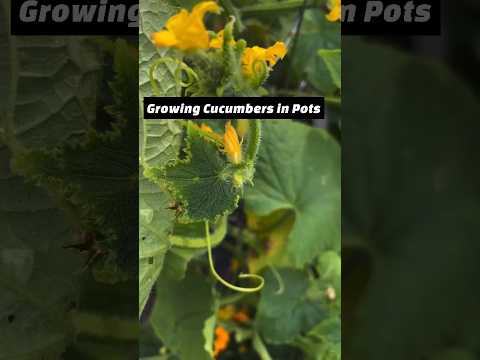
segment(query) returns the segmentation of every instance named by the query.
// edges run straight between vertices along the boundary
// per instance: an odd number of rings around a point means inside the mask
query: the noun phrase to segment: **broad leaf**
[[[478,333],[480,293],[478,285],[479,269],[478,215],[480,211],[478,196],[479,173],[478,168],[480,113],[478,95],[457,76],[444,66],[433,61],[412,56],[390,48],[345,38],[343,82],[348,90],[343,94],[344,110],[344,144],[345,164],[343,168],[342,243],[347,253],[356,252],[354,265],[344,266],[342,286],[351,305],[342,324],[348,337],[343,339],[344,357],[362,360],[393,360],[435,358],[432,353],[453,345],[478,348]],[[365,291],[359,291],[359,272],[367,272]]]
[[[54,202],[45,191],[24,182],[22,178],[13,176],[6,167],[0,167],[0,226],[2,233],[0,240],[0,331],[0,360],[23,359],[58,358],[69,342],[73,341],[69,319],[70,304],[76,301],[79,277],[74,273],[81,269],[81,258],[61,246],[73,241],[73,230],[65,215],[55,206]],[[9,164],[9,152],[0,145],[0,164]]]
[[[288,55],[292,56],[290,69],[299,81],[306,79],[316,90],[325,95],[333,95],[338,91],[338,87],[333,81],[329,70],[322,58],[318,56],[318,50],[323,49],[333,50],[341,48],[340,24],[330,22],[325,19],[325,13],[318,8],[305,11],[304,20],[301,31],[298,37],[296,48],[294,53]]]
[[[167,348],[174,352],[183,360],[211,360],[211,357],[205,349],[205,345],[207,341],[203,332],[206,322],[214,313],[214,303],[211,286],[205,280],[203,276],[189,274],[181,281],[171,280],[160,277],[157,283],[156,301],[151,320],[152,325],[155,331]]]
[[[324,305],[319,301],[313,301],[308,298],[307,293],[310,286],[310,281],[306,273],[302,271],[284,268],[279,271],[279,275],[283,282],[283,286],[279,287],[279,283],[271,271],[266,272],[265,277],[266,286],[262,291],[255,323],[257,328],[265,339],[267,341],[271,343],[290,343],[303,332],[308,331],[321,320],[327,318],[327,311]]]
[[[319,56],[323,59],[330,74],[332,80],[336,87],[340,89],[341,87],[341,49],[335,49],[331,50],[327,49],[322,49],[318,51]]]
[[[174,14],[175,10],[166,0],[141,0],[139,17],[140,21],[139,32],[139,124],[140,131],[139,135],[140,155],[143,166],[165,166],[167,160],[177,157],[181,139],[181,127],[177,122],[162,120],[143,120],[143,98],[147,96],[154,96],[149,78],[149,71],[151,64],[162,58],[174,56],[168,49],[158,49],[152,44],[150,37],[153,32],[160,31],[169,17]],[[178,96],[180,91],[175,79],[175,73],[177,66],[173,61],[158,66],[154,76],[161,91],[157,96]]]
[[[303,337],[297,341],[297,345],[303,350],[306,355],[306,360],[341,360],[341,321],[340,317],[331,317],[321,322],[310,331]]]
[[[248,189],[246,196],[246,209],[262,216],[268,215],[277,210],[283,209],[292,210],[295,215],[295,223],[289,237],[287,251],[295,266],[302,267],[323,251],[330,249],[335,250],[340,248],[340,150],[336,141],[323,130],[312,128],[301,124],[288,121],[268,121],[264,123],[263,138],[257,162],[253,188]]]
[[[166,168],[165,173],[160,175],[166,180],[167,186],[174,196],[181,201],[186,214],[186,218],[191,221],[214,221],[220,216],[230,213],[236,208],[241,190],[233,184],[233,179],[235,168],[231,166],[215,144],[206,140],[192,123],[189,122],[187,138],[188,145],[187,152],[187,159],[179,161],[175,164]]]
[[[84,37],[46,36],[9,36],[10,1],[1,0],[0,5],[0,62],[1,66],[0,75],[1,80],[0,89],[0,112],[8,123],[9,136],[14,136],[17,142],[27,147],[54,146],[74,135],[84,131],[95,118],[97,77],[100,66],[98,56],[94,46]]]
[[[110,250],[107,257],[103,257],[101,262],[96,262],[94,274],[103,281],[117,281],[125,278],[125,272],[136,277],[137,271],[137,261],[132,255],[137,253],[137,210],[131,211],[133,206],[137,208],[136,202],[132,200],[136,198],[138,189],[137,148],[136,138],[130,135],[138,131],[135,107],[128,106],[132,88],[137,84],[136,73],[130,68],[138,63],[133,48],[122,41],[117,41],[113,47],[115,76],[110,85],[113,95],[113,101],[105,107],[106,111],[105,117],[111,127],[107,132],[99,132],[91,128],[75,141],[61,143],[54,149],[46,148],[21,151],[16,151],[14,162],[15,170],[52,191],[75,210],[83,228],[96,233],[102,239],[102,245]],[[129,119],[134,114],[135,118]]]
[[[169,199],[166,193],[162,192],[158,187],[147,179],[141,176],[140,179],[139,198],[139,272],[139,314],[141,314],[146,303],[151,290],[155,283],[163,267],[164,257],[170,245],[168,238],[170,232],[173,226],[174,214],[172,210],[169,210]]]

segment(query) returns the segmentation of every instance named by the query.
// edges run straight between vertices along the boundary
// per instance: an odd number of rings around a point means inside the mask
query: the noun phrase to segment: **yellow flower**
[[[227,348],[230,340],[230,335],[226,329],[220,326],[217,326],[215,330],[215,334],[214,351],[213,350],[214,357],[216,357]]]
[[[230,121],[225,124],[224,145],[224,151],[226,152],[227,156],[232,163],[238,165],[242,160],[242,156],[241,147],[237,133],[234,127],[232,126]]]
[[[268,63],[268,66],[273,67],[279,59],[283,59],[287,52],[286,45],[282,42],[276,42],[274,45],[268,48],[263,48],[256,46],[250,48],[246,48],[242,56],[242,65],[243,73],[248,76],[252,76],[257,73],[261,71],[262,64]]]
[[[341,0],[329,0],[329,5],[330,13],[326,15],[327,20],[333,22],[335,22],[341,20]]]
[[[217,313],[217,318],[222,321],[227,321],[232,320],[237,322],[243,324],[250,322],[251,319],[246,308],[242,307],[241,309],[237,310],[234,305],[227,305],[225,306],[220,308]]]
[[[218,310],[217,314],[217,318],[222,321],[227,321],[231,319],[235,313],[235,307],[232,305],[226,305]]]
[[[212,129],[207,125],[202,123],[200,127],[200,131],[201,130],[208,133],[214,133]]]
[[[216,38],[212,39],[210,42],[210,48],[214,48],[218,49],[223,47],[224,41],[224,31],[223,29],[217,33]],[[230,45],[235,45],[235,40],[232,39],[230,42]]]
[[[218,144],[221,145],[223,145],[223,140],[222,136],[214,132],[209,126],[205,124],[200,124],[202,125],[198,127],[200,131],[202,131],[207,139],[213,141]]]
[[[174,47],[183,50],[206,49],[209,47],[209,34],[203,22],[203,18],[207,12],[219,13],[221,9],[215,1],[205,1],[194,6],[191,13],[184,9],[169,19],[166,24],[166,29],[159,32],[152,33],[151,38],[156,47]]]

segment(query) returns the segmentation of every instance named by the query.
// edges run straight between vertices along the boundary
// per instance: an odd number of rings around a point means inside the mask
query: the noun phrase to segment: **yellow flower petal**
[[[203,20],[204,15],[208,12],[216,13],[216,14],[220,13],[221,9],[218,4],[214,1],[203,1],[193,7],[192,11],[192,15],[195,17],[200,18]]]
[[[261,66],[261,63],[265,61],[265,49],[261,48],[257,46],[253,46],[255,47],[245,49],[242,55],[242,69],[244,74],[248,76],[252,76],[260,70],[256,67]]]
[[[151,34],[151,39],[155,46],[160,47],[172,47],[176,45],[177,45],[178,41],[174,34],[168,31],[162,30],[164,31],[156,32]]]
[[[242,160],[242,156],[241,147],[236,130],[231,124],[230,120],[225,126],[224,143],[224,150],[228,157],[230,161],[234,164],[239,164]]]
[[[283,59],[287,52],[287,48],[283,42],[276,42],[274,45],[266,49],[261,47],[255,46],[251,48],[246,48],[242,56],[242,65],[243,73],[248,76],[252,76],[261,71],[262,61],[265,65],[267,62],[270,67],[273,67],[279,59]]]
[[[206,1],[198,4],[193,8],[191,13],[184,9],[180,10],[180,12],[170,18],[165,25],[166,29],[157,33],[152,33],[152,40],[157,47],[174,47],[183,50],[208,49],[209,45],[209,37],[208,32],[203,22],[204,17],[207,12],[220,12],[220,8],[216,2],[212,1]]]
[[[210,42],[210,48],[215,48],[217,49],[222,47],[223,45],[224,40],[224,36],[223,34],[224,30],[222,30],[217,34],[216,38],[212,39]]]
[[[276,42],[275,44],[267,49],[266,50],[265,57],[270,66],[274,66],[280,57],[281,60],[282,59],[284,58],[287,52],[287,48],[283,42]]]
[[[209,133],[213,133],[213,130],[207,125],[202,123],[200,127],[201,130]]]
[[[217,33],[215,38],[210,41],[210,48],[214,48],[219,49],[217,48],[222,48],[224,43],[224,31],[223,29]],[[235,40],[232,39],[230,42],[230,45],[235,45]]]
[[[201,124],[201,125],[199,128],[200,130],[204,132],[207,139],[213,141],[219,145],[222,145],[223,143],[223,139],[221,135],[214,132],[209,126],[205,124]]]
[[[330,9],[330,13],[326,15],[327,20],[333,22],[335,22],[341,20],[341,0],[334,0],[333,5],[332,3],[329,7]]]

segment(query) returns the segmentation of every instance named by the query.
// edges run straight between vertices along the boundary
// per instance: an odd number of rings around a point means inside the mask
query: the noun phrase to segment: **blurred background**
[[[411,360],[463,360],[480,358],[480,333],[477,328],[480,317],[479,215],[480,211],[479,170],[480,144],[478,140],[480,112],[479,108],[480,22],[480,3],[471,0],[443,1],[443,27],[441,36],[427,37],[343,37],[342,42],[343,81],[342,142],[342,340],[343,358],[351,360]]]

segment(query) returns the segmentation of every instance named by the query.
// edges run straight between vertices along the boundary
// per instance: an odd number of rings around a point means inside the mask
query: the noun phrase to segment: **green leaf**
[[[169,17],[175,13],[175,9],[165,0],[141,0],[139,18],[140,23],[139,32],[139,107],[139,141],[141,161],[144,167],[153,166],[165,166],[168,160],[177,158],[181,140],[181,127],[178,122],[163,120],[144,120],[143,115],[143,98],[147,96],[153,96],[149,78],[149,71],[151,64],[160,59],[174,56],[171,50],[156,48],[151,42],[150,37],[152,33],[161,30]],[[160,96],[180,96],[180,89],[175,80],[176,62],[167,62],[158,66],[155,77],[161,90]]]
[[[137,228],[138,218],[136,211],[132,212],[132,200],[138,196],[138,175],[136,149],[136,141],[132,141],[131,132],[137,130],[135,119],[125,123],[115,124],[114,130],[104,134],[92,130],[78,143],[67,144],[60,147],[55,151],[29,151],[20,153],[16,156],[14,164],[16,170],[55,192],[76,209],[84,228],[93,229],[104,239],[110,250],[114,261],[110,262],[108,257],[104,259],[104,265],[113,266],[112,270],[104,269],[113,276],[110,281],[116,281],[125,278],[124,271],[131,275],[137,273],[137,261],[131,256],[138,253],[138,232]],[[120,269],[115,265],[121,265]]]
[[[139,228],[139,314],[141,314],[149,296],[150,292],[162,270],[165,255],[170,245],[168,238],[169,234],[173,227],[174,217],[173,211],[169,210],[169,199],[166,193],[162,192],[158,187],[147,179],[141,176],[140,180],[139,197],[139,217],[140,221]]]
[[[327,49],[320,49],[318,52],[319,55],[323,60],[329,72],[333,82],[337,88],[341,89],[341,49],[335,49],[331,50]]]
[[[19,144],[28,147],[54,146],[71,137],[84,131],[95,118],[97,79],[100,66],[98,53],[86,37],[52,36],[10,36],[9,22],[10,12],[10,1],[0,1],[0,62],[2,66],[0,73],[1,82],[0,87],[0,113],[5,123],[0,125],[7,128],[9,136]]]
[[[173,279],[180,280],[184,278],[189,262],[194,258],[203,255],[206,251],[206,245],[205,228],[204,223],[180,224],[176,223],[173,232],[169,238],[171,246],[165,257],[162,276]],[[223,217],[213,226],[211,226],[211,236],[212,246],[218,245],[224,238],[227,232],[227,226],[228,224],[227,217]]]
[[[68,312],[70,304],[76,300],[78,295],[77,290],[79,276],[74,273],[81,268],[81,257],[62,247],[73,239],[73,227],[64,213],[56,207],[54,202],[45,191],[25,182],[22,178],[12,175],[7,167],[2,166],[9,163],[10,153],[0,144],[0,212],[0,226],[2,233],[0,240],[0,331],[0,360],[23,359],[58,358],[63,351],[66,345],[73,340]]]
[[[271,271],[266,272],[265,277],[265,287],[262,291],[257,313],[255,325],[264,338],[267,342],[276,344],[283,343],[291,343],[295,337],[310,329],[327,316],[327,312],[325,307],[321,302],[309,300],[307,294],[310,284],[307,274],[303,271],[284,268],[279,270],[279,274],[284,284],[283,292],[278,292],[278,282]]]
[[[335,290],[341,290],[341,258],[339,254],[333,251],[326,251],[320,255],[316,268],[319,275],[322,280],[329,283],[337,289]]]
[[[343,46],[343,81],[347,90],[343,95],[343,104],[344,134],[352,134],[344,144],[343,150],[347,160],[343,165],[342,204],[343,248],[354,255],[352,265],[343,267],[342,291],[348,291],[348,301],[354,303],[342,324],[349,336],[344,343],[344,357],[362,360],[394,360],[432,358],[432,351],[453,346],[478,347],[478,334],[480,290],[476,285],[480,276],[478,261],[478,216],[480,209],[478,198],[479,169],[477,156],[472,154],[479,154],[480,110],[477,92],[459,76],[443,65],[430,59],[412,56],[397,50],[346,37]]]
[[[306,10],[304,14],[304,19],[295,50],[286,56],[291,56],[290,65],[290,69],[297,79],[297,81],[307,80],[311,86],[312,86],[323,95],[333,95],[338,91],[338,87],[332,80],[331,74],[326,64],[322,58],[318,56],[318,50],[332,50],[341,48],[341,28],[339,23],[334,23],[330,22],[325,19],[325,14],[320,8]]]
[[[312,128],[298,123],[283,121],[266,121],[264,125],[263,138],[257,162],[253,188],[249,188],[246,194],[246,209],[262,216],[268,215],[277,210],[289,209],[295,212],[295,223],[288,239],[287,252],[295,266],[300,267],[311,261],[324,250],[338,250],[340,246],[340,150],[336,141],[323,130]]]
[[[183,360],[212,360],[211,356],[205,349],[206,339],[203,332],[206,322],[214,313],[214,301],[210,284],[206,282],[204,276],[188,274],[182,281],[165,279],[162,275],[156,284],[156,301],[151,319],[152,326],[166,347],[175,353]]]
[[[185,217],[191,221],[214,221],[220,216],[232,212],[237,206],[241,189],[233,185],[233,177],[236,169],[228,163],[225,156],[221,154],[217,146],[204,138],[193,124],[189,123],[187,134],[187,158],[167,167],[164,175],[160,174],[166,181],[169,189],[175,198],[181,201],[186,213]]]
[[[100,132],[91,128],[74,141],[58,144],[54,149],[46,148],[16,151],[13,163],[16,171],[34,181],[54,193],[73,209],[83,229],[94,232],[100,238],[103,249],[109,253],[94,264],[93,273],[101,281],[113,282],[122,280],[129,275],[137,276],[138,269],[136,257],[138,251],[137,210],[132,211],[133,200],[138,195],[137,140],[130,134],[138,132],[136,107],[131,108],[132,88],[136,87],[137,82],[135,72],[130,69],[138,64],[133,48],[122,41],[116,41],[112,47],[115,75],[110,85],[113,95],[113,102],[105,107],[111,129],[105,132]]]
[[[307,360],[341,360],[341,320],[339,316],[337,317],[330,317],[320,323],[311,330],[306,336],[301,338],[296,341],[296,345],[302,349],[306,355]]]

